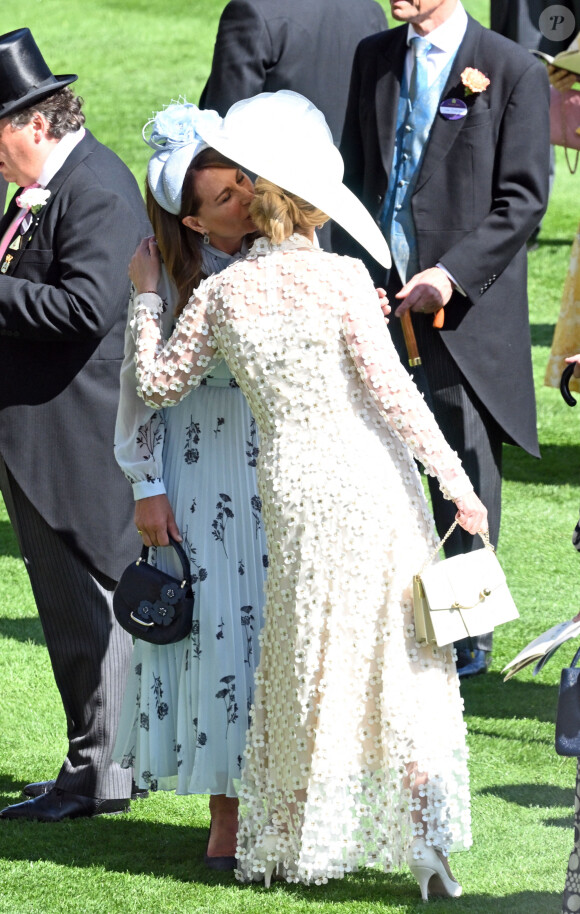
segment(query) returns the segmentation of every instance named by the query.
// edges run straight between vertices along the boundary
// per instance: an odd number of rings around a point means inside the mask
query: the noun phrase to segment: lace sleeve
[[[153,293],[144,293],[136,296],[131,328],[135,342],[135,354],[137,385],[138,392],[148,405],[155,408],[172,406],[184,398],[193,389],[199,385],[204,375],[219,363],[218,345],[212,328],[210,332],[209,315],[214,310],[202,285],[192,296],[180,317],[169,340],[164,341],[162,331],[162,302],[160,297]]]
[[[436,476],[445,498],[455,499],[473,489],[456,453],[450,448],[418,389],[402,365],[392,342],[369,275],[361,264],[356,263],[360,282],[352,283],[343,320],[345,342],[361,377],[387,423],[394,428],[410,449],[414,457],[423,464],[428,474]]]

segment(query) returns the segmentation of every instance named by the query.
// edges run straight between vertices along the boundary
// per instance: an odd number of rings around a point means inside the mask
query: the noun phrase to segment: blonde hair
[[[295,232],[305,234],[310,230],[327,222],[329,217],[321,211],[301,198],[262,178],[258,178],[255,184],[254,198],[250,206],[250,216],[260,234],[264,235],[274,243],[279,244]]]

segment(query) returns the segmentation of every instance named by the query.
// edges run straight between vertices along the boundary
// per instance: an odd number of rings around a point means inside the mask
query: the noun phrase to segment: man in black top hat
[[[76,75],[53,76],[27,28],[0,37],[0,175],[20,186],[0,224],[0,487],[27,567],[67,720],[68,752],[56,781],[29,785],[24,791],[34,798],[2,810],[0,817],[50,821],[124,811],[129,807],[131,772],[110,761],[131,651],[131,638],[117,625],[112,612],[112,592],[120,573],[138,551],[130,494],[113,458],[113,438],[129,289],[127,265],[139,239],[150,231],[138,187],[126,166],[85,129],[81,103],[68,87]]]

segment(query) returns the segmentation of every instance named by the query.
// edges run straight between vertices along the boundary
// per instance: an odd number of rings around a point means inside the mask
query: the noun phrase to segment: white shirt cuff
[[[167,494],[163,480],[159,479],[151,481],[149,480],[144,480],[132,483],[133,495],[135,501],[161,494]]]
[[[455,288],[459,293],[465,297],[467,297],[465,292],[461,286],[457,282],[450,272],[439,262],[435,265],[441,270],[442,270],[449,279]]]

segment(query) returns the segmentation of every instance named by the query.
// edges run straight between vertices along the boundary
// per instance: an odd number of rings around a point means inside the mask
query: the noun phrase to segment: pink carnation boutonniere
[[[477,69],[470,67],[466,67],[461,74],[461,80],[465,90],[465,95],[478,94],[486,90],[490,83],[490,79]]]

